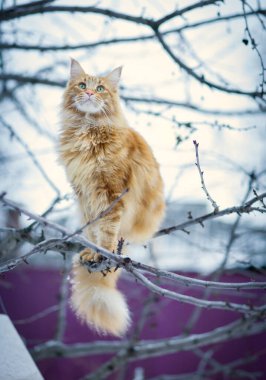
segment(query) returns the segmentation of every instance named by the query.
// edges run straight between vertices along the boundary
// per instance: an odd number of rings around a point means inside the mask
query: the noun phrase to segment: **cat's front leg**
[[[82,263],[90,261],[93,262],[101,262],[102,260],[102,256],[100,254],[96,253],[91,249],[89,248],[87,248],[80,252],[80,260]]]
[[[117,248],[123,208],[122,204],[116,204],[110,212],[106,215],[100,219],[89,228],[86,234],[89,240],[90,240],[99,246],[106,249],[111,252],[116,252]],[[92,249],[86,247],[80,254],[80,262],[81,264],[96,267],[98,263],[99,264],[106,260],[101,254],[97,253]]]
[[[114,253],[117,249],[119,236],[120,226],[121,226],[122,206],[117,204],[112,211],[98,222],[98,229],[97,244],[102,247]]]
[[[102,260],[102,256],[98,253],[89,248],[86,248],[80,252],[80,256],[79,258],[81,263],[83,264],[86,262],[91,262],[95,263],[103,261]],[[91,227],[86,230],[86,235],[89,241],[93,242],[93,243],[97,244],[97,235],[91,225]]]

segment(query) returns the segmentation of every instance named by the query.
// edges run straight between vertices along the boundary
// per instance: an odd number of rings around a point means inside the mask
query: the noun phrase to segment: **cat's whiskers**
[[[102,111],[104,115],[107,120],[107,122],[111,125],[112,124],[112,120],[108,115],[104,107],[102,107],[101,111]]]
[[[95,99],[95,103],[99,106],[100,110],[103,113],[105,120],[106,118],[107,124],[111,125],[112,124],[112,120],[108,115],[108,114],[105,109],[105,105],[102,100],[100,100],[96,98]]]
[[[109,116],[113,116],[113,113],[109,107],[109,104],[104,102],[103,101],[102,110],[109,119],[111,120],[113,119]]]
[[[107,114],[111,115],[114,113],[112,113],[110,108],[109,108],[108,104],[104,103],[103,106],[103,108],[106,113]]]

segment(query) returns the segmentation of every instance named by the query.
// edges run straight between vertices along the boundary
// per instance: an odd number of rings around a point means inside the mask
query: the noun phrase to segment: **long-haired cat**
[[[152,237],[159,226],[164,214],[163,185],[157,163],[149,146],[138,133],[129,127],[121,109],[118,88],[121,71],[121,66],[105,76],[97,77],[85,73],[80,64],[72,58],[70,78],[63,97],[62,114],[62,121],[59,152],[60,158],[66,169],[67,176],[76,193],[85,223],[95,218],[111,204],[126,189],[130,189],[114,206],[108,214],[88,226],[85,232],[90,241],[115,253],[120,237],[130,242],[142,242]],[[112,270],[105,276],[101,273],[90,273],[82,263],[86,261],[98,261],[102,258],[90,249],[86,249],[74,257],[71,301],[76,314],[98,331],[120,336],[126,332],[130,322],[129,311],[124,296],[115,287],[121,270]]]

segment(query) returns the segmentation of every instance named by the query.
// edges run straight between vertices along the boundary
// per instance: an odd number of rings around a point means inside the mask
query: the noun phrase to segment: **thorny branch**
[[[212,278],[216,283],[224,271],[230,255],[233,245],[237,238],[237,230],[241,222],[241,214],[237,214],[234,223],[233,223],[230,231],[228,240],[225,247],[223,260],[221,262],[217,270],[213,274]],[[191,316],[187,324],[185,329],[187,332],[192,331],[193,327],[198,320],[202,312],[203,309],[195,308],[194,312]],[[255,177],[250,174],[247,190],[243,198],[242,203],[246,203],[252,189],[254,183]],[[204,299],[209,299],[214,289],[209,288],[206,289],[202,298]]]
[[[214,219],[219,217],[236,213],[237,214],[250,213],[253,211],[257,211],[261,213],[266,213],[266,209],[263,207],[253,207],[253,204],[265,198],[266,196],[266,192],[261,194],[259,195],[261,196],[252,198],[251,200],[242,205],[228,208],[215,212],[209,213],[199,217],[193,219],[193,218],[185,222],[178,225],[162,229],[155,234],[155,238],[167,234],[169,234],[175,231],[184,231],[186,228],[195,224],[199,224],[203,227],[205,221]]]
[[[70,233],[68,230],[54,222],[50,221],[44,217],[36,214],[27,210],[13,201],[6,198],[5,193],[0,195],[0,202],[26,215],[31,219],[37,222],[40,226],[44,227],[48,226],[53,229],[61,233],[61,237],[42,241],[39,243],[42,249],[45,248],[45,250],[50,249],[58,244],[64,246],[64,241],[72,238],[80,244],[88,247],[100,253],[108,259],[115,259],[117,265],[122,259],[116,256],[104,249],[99,247],[93,243],[88,241],[85,237],[79,235],[82,231],[90,222],[86,223],[83,227],[78,229],[74,233]],[[253,204],[266,198],[266,192],[259,195],[258,194],[243,205],[237,207],[233,207],[221,210],[216,213],[213,212],[194,219],[193,218],[181,224],[163,229],[158,232],[155,237],[161,236],[178,230],[181,231],[190,226],[196,224],[202,225],[206,220],[209,220],[234,213],[240,214],[243,213],[249,213],[253,211],[258,211],[262,213],[266,213],[266,209],[264,205],[263,208],[253,207]],[[24,258],[16,258],[18,259],[10,260],[7,264],[3,263],[0,267],[2,271],[7,269],[9,264],[11,269],[15,268],[18,264],[22,262]],[[115,202],[114,200],[113,206],[127,191],[126,189]],[[30,257],[31,255],[35,253],[35,249],[27,254],[26,258]],[[110,211],[110,207],[102,213],[105,214],[108,209]],[[41,248],[38,245],[36,252]],[[13,229],[11,229],[10,233],[14,233]]]
[[[63,245],[65,240],[72,240],[92,249],[96,252],[101,254],[108,260],[103,260],[98,266],[87,264],[89,270],[100,271],[105,270],[113,266],[119,266],[123,267],[130,272],[150,289],[164,296],[184,302],[192,303],[200,307],[215,308],[221,308],[225,310],[237,311],[245,313],[259,313],[264,312],[264,306],[260,307],[251,307],[248,305],[243,305],[225,302],[215,301],[204,301],[191,297],[178,294],[159,287],[149,281],[149,280],[137,271],[140,269],[144,269],[145,271],[149,271],[149,267],[131,260],[130,258],[119,255],[115,255],[103,248],[89,241],[84,237],[79,235],[80,231],[80,228],[77,233],[71,233],[63,227],[40,216],[28,211],[9,200],[7,200],[4,194],[0,197],[2,203],[18,210],[36,221],[42,225],[47,226],[59,232],[63,235],[61,238],[53,239],[49,239],[36,245],[32,251],[27,254],[27,258],[36,252],[39,252],[44,246],[46,250],[51,247],[52,248],[59,245]],[[17,265],[25,260],[25,256],[19,259],[14,259],[2,265],[1,271],[4,271],[12,269]],[[245,204],[249,206],[263,198],[266,197],[266,193],[254,198]],[[160,272],[156,269],[152,269],[151,273],[158,275],[164,272]],[[171,276],[165,274],[168,278],[175,279],[179,277]],[[236,288],[240,288],[238,284],[235,284]],[[193,280],[189,283],[193,284]],[[207,285],[211,286],[211,282]],[[265,282],[262,286],[265,287]]]
[[[76,245],[69,244],[69,240],[82,233],[86,227],[96,222],[100,219],[107,215],[113,208],[122,198],[128,191],[128,189],[125,189],[110,205],[110,206],[103,211],[94,219],[89,221],[72,233],[67,233],[62,229],[58,226],[57,230],[63,233],[64,237],[59,238],[53,238],[42,241],[35,245],[33,249],[26,254],[21,257],[9,260],[5,263],[3,263],[0,273],[10,270],[14,268],[22,262],[26,262],[31,256],[38,252],[45,252],[49,250],[58,250],[64,253],[70,249],[71,250],[81,248]],[[47,221],[44,217],[48,213],[48,209],[43,216],[39,216],[35,219],[33,216],[29,217],[33,219],[37,222],[40,223],[45,226],[47,225],[55,229],[56,224]],[[23,236],[25,240],[25,228],[23,231],[19,231],[16,238]],[[34,223],[33,223],[26,229],[29,233]],[[3,200],[4,194],[0,195],[0,200]],[[10,230],[11,234],[13,234],[15,230]],[[21,213],[23,211],[20,209]]]

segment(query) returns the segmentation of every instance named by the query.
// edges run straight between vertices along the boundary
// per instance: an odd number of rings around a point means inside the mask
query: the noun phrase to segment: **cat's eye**
[[[84,90],[85,88],[86,90],[86,84],[84,82],[80,82],[82,83],[79,83],[79,88]]]
[[[96,89],[97,92],[101,93],[105,91],[105,87],[102,85],[98,85]]]

